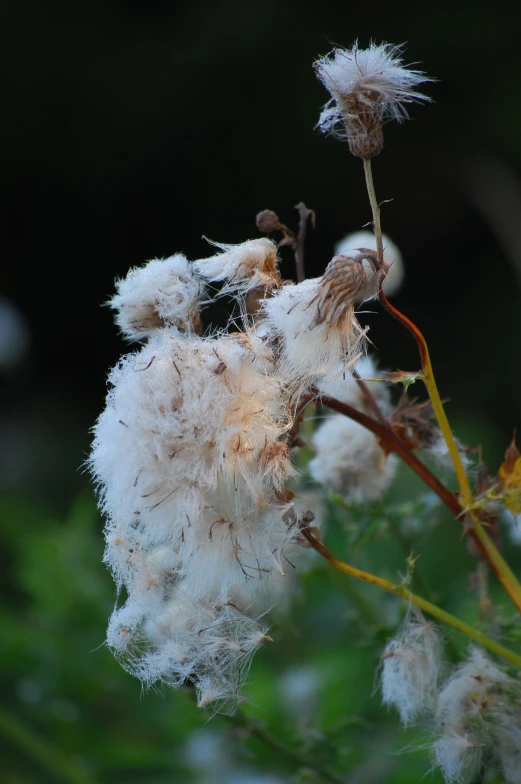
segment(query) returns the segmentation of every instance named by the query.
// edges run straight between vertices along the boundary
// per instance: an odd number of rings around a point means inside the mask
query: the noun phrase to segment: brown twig
[[[413,454],[402,440],[392,429],[389,425],[380,423],[349,405],[324,395],[315,388],[311,388],[311,393],[326,406],[351,418],[377,435],[387,450],[396,452],[403,460],[443,502],[456,518],[465,524],[465,510],[453,493],[441,483],[435,475]],[[503,583],[503,576],[495,559],[490,558],[487,544],[479,534],[475,526],[465,526],[465,531],[471,536],[480,552],[490,565],[498,578]]]
[[[305,243],[307,232],[308,222],[311,218],[311,222],[313,229],[315,226],[315,212],[307,207],[304,202],[299,202],[295,207],[299,213],[299,227],[294,248],[296,267],[296,272],[297,282],[299,283],[305,280],[304,253]]]
[[[395,433],[387,422],[383,423],[377,421],[355,408],[323,394],[318,390],[312,388],[312,392],[321,403],[331,409],[349,417],[374,433],[381,440],[388,452],[396,452],[424,482],[427,486],[435,492],[456,517],[460,516],[464,511],[454,494],[440,482],[436,476],[431,472],[417,456],[412,453],[399,436]]]
[[[374,413],[378,420],[384,425],[388,424],[386,419],[365,381],[359,375],[353,368],[351,371],[361,390],[367,405]]]

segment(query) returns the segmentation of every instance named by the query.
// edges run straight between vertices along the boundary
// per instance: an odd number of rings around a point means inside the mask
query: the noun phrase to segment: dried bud
[[[315,320],[315,325],[324,322],[339,322],[347,311],[352,309],[357,298],[366,287],[367,279],[364,267],[359,259],[341,255],[336,255],[331,261],[327,267],[321,281],[321,289],[317,297],[317,314]]]
[[[419,100],[430,100],[413,89],[417,84],[429,80],[419,71],[409,70],[402,65],[401,48],[386,44],[378,45],[372,44],[365,50],[360,50],[356,42],[351,50],[336,49],[331,54],[320,59],[314,65],[317,75],[332,96],[321,114],[318,125],[323,132],[330,132],[342,139],[347,140],[352,154],[363,159],[370,159],[381,151],[383,144],[382,124],[389,118],[401,121],[408,116],[404,104]]]
[[[284,229],[284,228],[280,222],[278,215],[274,211],[266,209],[258,213],[256,217],[256,224],[258,229],[262,232],[271,232]]]

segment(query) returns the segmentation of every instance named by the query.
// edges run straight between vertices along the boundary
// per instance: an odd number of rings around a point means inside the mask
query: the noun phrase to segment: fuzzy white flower
[[[198,331],[200,324],[199,308],[205,285],[194,273],[194,269],[183,254],[176,254],[166,259],[158,259],[147,262],[144,266],[131,269],[125,278],[116,283],[117,293],[109,302],[110,307],[116,311],[116,322],[127,339],[132,340],[140,340],[152,334],[157,329],[169,324],[185,332]]]
[[[434,767],[440,767],[447,784],[471,784],[475,779],[481,768],[483,753],[483,744],[477,743],[467,735],[453,731],[449,731],[433,743],[431,754]]]
[[[251,616],[263,595],[282,588],[271,576],[281,575],[298,533],[292,505],[281,500],[280,491],[293,471],[284,435],[289,424],[284,388],[273,372],[273,358],[264,341],[250,333],[203,338],[171,328],[156,329],[144,348],[123,358],[112,372],[107,407],[97,422],[90,464],[101,489],[102,507],[107,517],[105,561],[128,596],[124,605],[114,610],[106,640],[127,669],[148,685],[159,679],[175,687],[190,679],[198,691],[199,705],[232,710],[240,698],[240,685],[246,676],[252,656],[266,638],[266,628]]]
[[[451,727],[474,718],[482,718],[494,708],[494,701],[490,699],[491,693],[499,689],[506,688],[510,681],[509,676],[490,660],[480,648],[472,648],[468,659],[456,668],[440,693],[438,701],[437,716],[438,723],[443,727],[447,726]]]
[[[363,349],[365,332],[357,321],[354,312],[354,303],[356,295],[365,284],[366,278],[362,264],[350,258],[337,255],[329,264],[324,275],[320,278],[306,280],[298,284],[285,285],[262,303],[268,331],[278,341],[279,361],[277,365],[277,374],[290,388],[299,390],[320,378],[335,371],[339,364],[346,368],[358,358]]]
[[[201,277],[211,282],[226,281],[219,294],[244,294],[255,289],[271,289],[280,285],[281,281],[278,269],[277,250],[276,244],[268,238],[259,238],[236,245],[211,242],[223,251],[211,257],[194,262],[194,268]]]
[[[329,416],[313,435],[312,444],[316,453],[314,458],[309,462],[309,470],[314,480],[321,483],[356,503],[361,503],[379,498],[389,487],[395,475],[397,467],[396,455],[386,455],[374,434],[353,420],[339,414]]]
[[[430,99],[415,90],[417,85],[430,80],[420,71],[409,69],[403,65],[402,48],[388,44],[377,45],[372,42],[368,49],[360,49],[356,42],[351,50],[335,49],[330,54],[319,59],[314,65],[317,75],[332,96],[320,115],[318,126],[325,133],[332,133],[342,139],[347,139],[352,153],[362,158],[369,158],[379,153],[383,144],[382,123],[390,118],[400,122],[407,117],[406,104],[416,101]]]
[[[442,736],[434,743],[433,753],[436,764],[440,766],[448,782],[467,782],[471,780],[469,769],[479,767],[481,758],[485,753],[489,764],[501,764],[507,781],[512,784],[519,782],[518,765],[521,755],[521,685],[488,658],[479,648],[472,648],[468,660],[456,668],[439,694],[436,718]]]
[[[383,663],[381,677],[382,694],[384,705],[394,705],[399,712],[403,725],[407,726],[422,713],[434,709],[436,702],[438,686],[442,664],[442,646],[439,634],[434,624],[426,621],[419,612],[415,620],[407,619],[395,638],[389,641],[382,656]]]
[[[390,265],[390,269],[383,283],[383,288],[384,292],[388,297],[392,296],[398,291],[402,284],[405,275],[403,259],[399,249],[390,239],[387,235],[383,234],[382,237],[384,249],[384,262]],[[354,255],[358,252],[360,248],[365,248],[376,252],[376,242],[374,233],[367,230],[362,230],[347,235],[335,245],[335,254],[340,254],[350,256]],[[374,271],[367,262],[363,262],[368,278],[372,277]]]

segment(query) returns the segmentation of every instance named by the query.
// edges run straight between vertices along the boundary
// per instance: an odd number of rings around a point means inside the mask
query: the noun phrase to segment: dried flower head
[[[194,272],[193,266],[189,263],[183,254],[176,254],[166,259],[151,260],[141,267],[131,269],[125,278],[117,282],[117,293],[109,302],[111,308],[116,311],[116,322],[127,339],[132,340],[141,340],[153,334],[155,330],[168,325],[177,327],[181,332],[198,332],[201,326],[200,313],[200,301],[204,293],[204,284]]]
[[[258,288],[267,289],[277,288],[282,283],[278,269],[277,248],[275,243],[265,237],[247,241],[237,245],[210,242],[222,251],[212,257],[194,262],[194,268],[200,276],[211,282],[217,282],[226,281],[221,294],[243,295]]]
[[[401,286],[405,275],[403,260],[400,251],[387,235],[383,234],[382,238],[384,249],[384,262],[390,266],[382,285],[383,290],[387,297],[393,296]],[[335,245],[335,253],[340,255],[353,256],[362,248],[370,249],[376,252],[376,239],[374,233],[368,230],[362,230],[347,235]],[[374,271],[369,261],[365,260],[363,264],[369,281],[373,275]]]
[[[506,782],[510,784],[520,781],[519,761],[521,757],[521,688],[517,679],[513,678],[487,657],[483,651],[473,647],[467,660],[455,668],[439,694],[436,715],[440,736],[433,745],[434,764],[440,767],[447,782],[470,782],[479,766],[502,767]]]
[[[318,126],[324,133],[332,133],[342,139],[347,139],[352,153],[358,157],[368,159],[378,154],[383,146],[383,122],[390,119],[401,121],[408,117],[405,104],[420,100],[431,100],[414,89],[418,84],[430,80],[420,71],[407,69],[403,64],[401,47],[388,44],[377,45],[372,42],[368,49],[360,50],[356,42],[351,50],[337,49],[316,61],[314,67],[317,75],[332,96],[320,115]]]
[[[355,299],[367,282],[362,263],[350,258],[338,256],[332,260],[321,278],[307,279],[298,284],[285,285],[262,303],[265,325],[272,338],[276,339],[279,358],[276,374],[292,389],[301,389],[327,375],[336,372],[339,362],[344,367],[355,361],[363,350],[365,331],[357,321],[354,310]]]

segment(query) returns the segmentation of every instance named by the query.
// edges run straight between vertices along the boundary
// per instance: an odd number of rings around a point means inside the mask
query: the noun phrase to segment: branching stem
[[[320,542],[312,534],[307,528],[303,528],[301,532],[313,548],[333,566],[340,571],[359,580],[375,585],[388,592],[398,596],[412,603],[422,610],[443,622],[451,626],[486,648],[516,665],[521,667],[521,656],[503,646],[453,615],[445,611],[434,604],[412,593],[406,585],[396,585],[385,579],[361,570],[338,559]]]
[[[379,300],[390,315],[405,327],[413,335],[419,350],[423,374],[422,379],[426,387],[439,426],[448,448],[453,464],[459,487],[462,512],[471,522],[471,532],[481,552],[492,568],[517,609],[521,612],[521,586],[513,573],[482,526],[476,513],[471,509],[473,500],[472,490],[455,440],[438,391],[427,344],[423,335],[416,325],[389,302],[380,285]],[[377,247],[377,256],[379,264],[383,264],[383,246],[379,206],[376,197],[372,175],[370,159],[364,161],[364,169],[368,193],[373,216],[373,222]]]

